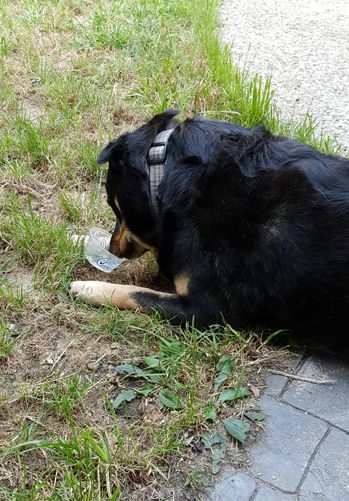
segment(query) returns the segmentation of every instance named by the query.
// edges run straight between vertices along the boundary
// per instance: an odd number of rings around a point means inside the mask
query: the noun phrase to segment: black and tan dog
[[[112,253],[132,259],[149,250],[155,254],[161,271],[173,279],[177,293],[161,293],[140,287],[87,281],[74,282],[71,287],[72,294],[96,304],[111,303],[120,308],[150,312],[154,309],[175,322],[194,321],[199,328],[225,320],[236,327],[266,326],[270,328],[288,328],[317,337],[323,336],[341,343],[348,339],[349,302],[349,161],[320,153],[308,146],[286,138],[273,136],[262,127],[247,129],[235,124],[207,120],[197,117],[178,123],[174,118],[176,111],[168,110],[135,131],[110,142],[100,154],[99,163],[109,162],[107,182],[108,201],[116,216],[117,224],[109,247]],[[158,134],[168,129],[166,161],[156,197],[148,150],[161,148]]]

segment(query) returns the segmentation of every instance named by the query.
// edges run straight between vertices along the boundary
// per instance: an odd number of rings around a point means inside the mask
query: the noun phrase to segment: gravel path
[[[271,74],[276,103],[281,110],[284,118],[301,119],[308,110],[322,129],[331,135],[336,136],[345,151],[349,152],[349,0],[307,0],[223,0],[221,7],[221,32],[223,41],[231,45],[232,58],[242,66],[246,61],[253,73],[258,72],[265,76]]]

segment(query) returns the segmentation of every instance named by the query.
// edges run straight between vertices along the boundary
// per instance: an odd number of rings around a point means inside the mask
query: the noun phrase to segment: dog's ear
[[[156,128],[156,134],[161,131],[166,129],[170,123],[174,118],[174,117],[180,113],[180,110],[176,109],[168,109],[161,113],[156,115],[147,123],[155,128]]]
[[[110,141],[107,146],[104,147],[99,156],[97,160],[97,164],[102,164],[108,162],[111,156],[112,155],[121,156],[123,153],[123,147],[120,141],[121,140],[116,139],[111,141]]]
[[[150,149],[151,144],[158,133],[166,129],[170,125],[176,126],[176,123],[174,117],[181,112],[176,109],[167,109],[166,111],[154,116],[153,118],[134,133],[127,134],[127,140],[130,146],[130,150],[137,152],[138,149],[134,143],[139,143],[146,153]],[[98,165],[108,162],[112,155],[120,157],[124,152],[124,146],[122,140],[126,135],[124,135],[117,139],[112,140],[101,152],[97,160]],[[141,135],[142,133],[146,135],[143,138]]]
[[[178,123],[174,117],[181,111],[174,109],[169,109],[155,116],[133,133],[127,135],[127,141],[130,151],[134,152],[134,161],[137,162],[136,158],[138,156],[143,159],[147,154],[157,134],[171,127],[175,127]]]

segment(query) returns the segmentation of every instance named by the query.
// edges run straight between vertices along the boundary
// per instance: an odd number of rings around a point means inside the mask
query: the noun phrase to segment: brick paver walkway
[[[268,381],[268,386],[260,400],[260,405],[266,413],[265,429],[259,442],[252,447],[249,453],[249,468],[244,471],[227,470],[222,480],[206,495],[208,501],[249,501],[318,500],[349,501],[349,364],[328,355],[320,355],[302,359],[293,372],[309,379],[334,380],[332,384],[322,385],[293,380],[280,376],[272,375]]]

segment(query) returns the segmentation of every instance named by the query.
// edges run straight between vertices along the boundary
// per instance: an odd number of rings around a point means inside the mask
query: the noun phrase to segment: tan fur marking
[[[129,232],[129,237],[134,241],[140,246],[144,248],[146,250],[148,250],[154,253],[156,252],[156,251],[155,247],[149,246],[149,245],[145,243],[135,235],[131,232]]]
[[[116,238],[117,238],[117,240],[119,251],[120,253],[124,253],[127,247],[127,229],[124,221],[121,222],[121,223],[119,232]]]
[[[94,305],[101,305],[112,304],[121,309],[145,311],[132,296],[133,293],[140,292],[148,292],[153,293],[161,297],[168,297],[173,294],[159,292],[146,288],[130,285],[114,284],[96,281],[76,281],[71,284],[70,292],[79,299]]]
[[[135,258],[140,256],[149,249],[156,256],[156,249],[148,245],[141,240],[129,230],[124,221],[122,221],[119,228],[118,232],[113,234],[110,244],[110,248],[111,252],[117,255],[124,255],[128,248],[131,243],[133,244],[132,251],[132,255],[127,256],[130,258]]]
[[[178,294],[182,296],[186,296],[188,294],[189,286],[189,277],[183,274],[182,274],[175,276],[175,287]]]
[[[116,196],[115,198],[114,196],[114,201],[117,208],[121,213],[121,209],[119,203]]]

